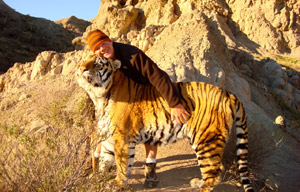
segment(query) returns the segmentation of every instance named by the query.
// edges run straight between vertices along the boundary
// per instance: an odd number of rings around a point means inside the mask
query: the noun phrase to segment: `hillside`
[[[66,52],[74,50],[74,46],[72,44],[72,39],[82,34],[85,29],[89,25],[89,21],[81,21],[73,16],[74,17],[67,18],[62,21],[57,21],[57,24],[47,19],[32,17],[28,15],[24,15],[17,12],[8,6],[1,0],[0,1],[0,35],[1,37],[0,42],[2,46],[0,48],[0,73],[6,72],[16,62],[22,63],[34,61],[39,52],[52,50],[59,52]]]
[[[81,176],[88,159],[89,143],[89,135],[94,125],[92,106],[83,90],[78,87],[74,74],[78,63],[91,52],[85,44],[85,37],[90,30],[98,28],[107,33],[113,40],[138,46],[164,70],[168,73],[173,81],[202,81],[222,87],[237,95],[246,108],[249,130],[249,161],[252,181],[256,191],[280,191],[299,192],[300,165],[298,147],[300,143],[300,55],[300,2],[294,0],[248,1],[210,0],[198,1],[122,0],[114,1],[102,0],[98,14],[82,35],[73,39],[76,50],[64,53],[57,51],[44,51],[39,53],[35,60],[16,64],[0,77],[0,114],[1,136],[0,181],[0,189],[11,191],[31,191],[37,188],[41,191],[60,191],[64,190],[79,191],[103,191],[103,186],[99,182],[105,183],[107,177],[96,178]],[[143,176],[144,149],[142,145],[137,146],[136,161],[132,176],[129,182],[134,191],[194,191],[188,184],[191,179],[200,175],[193,153],[185,140],[170,146],[158,147],[158,175],[161,181],[157,189],[145,189],[142,184]],[[227,149],[224,160],[226,170],[222,177],[223,181],[215,191],[242,191],[236,173],[233,143]]]

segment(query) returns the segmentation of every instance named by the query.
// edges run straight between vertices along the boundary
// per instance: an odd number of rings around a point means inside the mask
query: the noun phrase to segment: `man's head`
[[[87,41],[90,48],[94,53],[100,56],[102,56],[106,58],[113,59],[114,57],[114,49],[112,43],[112,41],[106,34],[99,30],[94,30],[89,33],[87,37]]]

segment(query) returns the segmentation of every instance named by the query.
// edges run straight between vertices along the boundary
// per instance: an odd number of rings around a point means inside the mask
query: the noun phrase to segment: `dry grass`
[[[13,125],[1,124],[0,129],[0,191],[36,191],[40,192],[47,191],[104,191],[110,174],[101,174],[90,175],[92,169],[86,169],[91,167],[90,161],[90,140],[89,136],[93,126],[93,119],[93,108],[91,103],[85,97],[78,103],[76,111],[66,111],[65,101],[53,102],[45,115],[40,118],[47,123],[48,127],[44,132],[31,133],[27,130],[25,125]]]
[[[253,57],[257,59],[258,60],[262,60],[266,58],[270,58],[274,60],[283,67],[300,72],[300,58],[296,58],[288,56],[282,55],[271,55],[273,54],[266,55],[262,56],[264,55],[253,54]]]
[[[300,58],[296,58],[285,56],[280,55],[276,55],[272,57],[276,62],[289,69],[292,69],[297,71],[300,72]]]

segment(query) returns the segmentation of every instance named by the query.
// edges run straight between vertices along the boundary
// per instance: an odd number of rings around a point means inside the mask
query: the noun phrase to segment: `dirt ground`
[[[187,140],[183,140],[168,146],[162,146],[158,148],[157,161],[157,174],[160,181],[159,185],[155,188],[151,189],[148,189],[143,186],[144,177],[143,172],[144,174],[145,151],[144,146],[140,144],[136,148],[136,152],[135,161],[131,176],[129,182],[130,187],[132,187],[134,191],[141,192],[162,192],[160,191],[169,192],[195,192],[199,190],[191,187],[189,183],[191,179],[196,178],[201,178],[199,166],[197,165],[196,156],[193,150],[189,144]],[[236,192],[243,191],[242,187],[237,187],[235,181],[228,176],[224,176],[224,173],[222,176],[223,180],[215,189],[215,191],[220,192]]]

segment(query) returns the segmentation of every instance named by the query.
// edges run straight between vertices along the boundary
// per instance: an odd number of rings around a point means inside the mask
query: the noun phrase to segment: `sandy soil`
[[[148,189],[143,186],[144,177],[143,172],[144,174],[145,151],[144,146],[140,144],[136,148],[136,152],[135,161],[131,176],[129,182],[130,186],[137,192],[162,192],[160,191],[169,192],[193,192],[198,190],[191,187],[189,183],[191,179],[196,178],[201,178],[200,170],[197,164],[196,157],[193,150],[189,144],[185,139],[174,144],[167,146],[162,146],[158,148],[157,163],[157,172],[160,182],[157,187],[152,189]],[[230,179],[229,175],[226,176],[222,175],[223,180],[215,189],[215,191],[220,192],[224,192],[243,191],[241,187],[237,187],[233,179]]]

